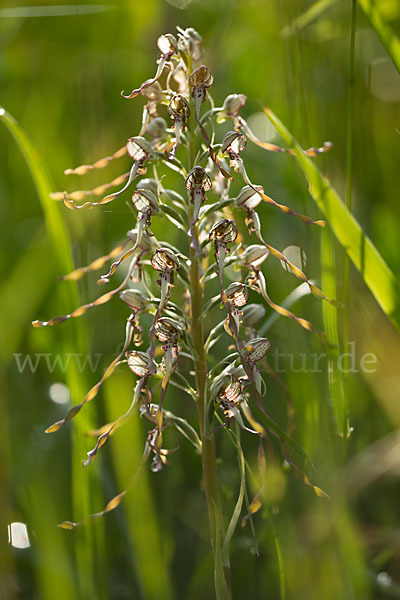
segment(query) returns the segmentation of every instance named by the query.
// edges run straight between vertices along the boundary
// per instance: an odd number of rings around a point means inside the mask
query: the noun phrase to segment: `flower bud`
[[[261,245],[256,244],[248,246],[244,252],[239,256],[239,260],[240,264],[249,267],[253,267],[257,268],[268,256],[269,252],[265,247]]]
[[[144,97],[148,98],[151,102],[157,102],[162,101],[165,97],[166,96],[161,86],[158,81],[156,81],[150,85],[142,90],[141,93]]]
[[[143,250],[149,252],[155,249],[155,245],[152,237],[151,237],[145,232],[143,232],[139,247]],[[132,229],[127,232],[127,236],[130,241],[135,245],[137,240],[137,229]]]
[[[180,265],[178,257],[170,250],[166,248],[159,248],[153,255],[151,259],[151,264],[156,270],[164,272],[165,271],[171,272],[171,271],[179,269]]]
[[[139,290],[133,289],[126,289],[121,291],[119,295],[121,300],[131,308],[134,312],[145,311],[149,307],[149,303],[146,298]]]
[[[130,157],[135,161],[141,162],[147,158],[151,154],[152,150],[150,143],[144,138],[140,136],[136,136],[129,139],[126,145],[127,150]]]
[[[270,347],[270,341],[266,338],[255,338],[247,342],[242,353],[247,359],[251,363],[257,362],[263,358],[268,351]]]
[[[212,182],[209,176],[203,168],[199,166],[195,166],[189,173],[186,179],[185,183],[188,190],[195,189],[200,189],[204,192],[210,190],[212,186]]]
[[[241,151],[245,148],[247,141],[246,137],[242,134],[234,131],[229,131],[224,137],[221,148],[221,152],[235,155],[239,155]]]
[[[158,193],[158,185],[156,180],[152,178],[145,178],[140,180],[139,180],[137,184],[137,190],[149,190],[154,193],[153,194],[157,195]]]
[[[251,327],[255,325],[265,317],[266,311],[265,307],[261,304],[249,304],[243,308],[242,315],[242,321],[244,325]]]
[[[226,98],[223,104],[223,112],[229,117],[235,117],[239,111],[245,104],[247,99],[244,94],[229,94]]]
[[[264,189],[260,186],[254,186],[254,188],[246,184],[240,191],[238,196],[234,200],[234,205],[238,207],[248,209],[252,209],[256,207],[262,201],[262,197],[254,190],[258,190],[263,193]]]
[[[184,30],[177,28],[181,35],[178,44],[179,48],[183,50],[187,50],[191,56],[194,61],[200,60],[202,54],[202,50],[201,45],[203,40],[199,33],[193,28],[188,28]]]
[[[231,243],[236,240],[238,234],[238,230],[233,220],[229,219],[222,219],[215,224],[211,229],[209,235],[209,240],[216,242],[221,242],[226,244]]]
[[[159,341],[164,342],[168,342],[175,341],[178,337],[182,336],[183,330],[183,324],[171,318],[167,317],[162,317],[158,319],[155,325],[155,332],[157,337]]]
[[[185,122],[190,115],[190,108],[188,103],[182,95],[176,94],[171,100],[168,107],[168,114],[174,122],[177,118]]]
[[[226,294],[230,303],[237,307],[243,306],[247,303],[249,296],[249,292],[247,287],[244,283],[234,282],[229,285],[226,290]]]
[[[159,139],[165,137],[167,132],[167,124],[164,118],[160,117],[154,117],[149,123],[146,128],[145,133],[153,139]]]
[[[132,196],[132,201],[137,211],[144,213],[149,212],[156,213],[160,211],[160,208],[156,197],[154,193],[147,189],[137,189]]]
[[[147,376],[156,371],[156,367],[154,362],[146,353],[138,351],[127,351],[125,355],[127,359],[128,365],[133,372],[139,377]]]
[[[171,34],[167,33],[159,37],[157,41],[157,45],[163,56],[171,56],[178,53],[178,44],[176,38]]]

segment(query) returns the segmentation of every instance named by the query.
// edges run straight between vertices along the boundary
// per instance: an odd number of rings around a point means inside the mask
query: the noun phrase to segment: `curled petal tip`
[[[82,465],[83,467],[87,467],[91,464],[95,457],[96,453],[94,453],[91,451],[87,453],[87,459],[86,459],[82,461]]]
[[[44,326],[44,322],[38,320],[34,320],[33,322],[32,320],[32,326],[36,328],[42,327]]]
[[[63,529],[70,530],[74,529],[77,525],[77,523],[70,521],[63,521],[57,525],[58,527]]]
[[[52,425],[48,427],[45,431],[45,433],[52,433],[58,431],[62,426],[64,422],[64,420],[60,421],[58,421]]]
[[[126,99],[130,99],[135,98],[138,94],[138,90],[134,90],[129,94],[125,94],[125,92],[123,89],[121,92],[121,96]]]

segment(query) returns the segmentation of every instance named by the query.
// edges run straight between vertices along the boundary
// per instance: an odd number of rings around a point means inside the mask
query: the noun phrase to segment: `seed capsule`
[[[195,166],[189,173],[186,179],[185,185],[188,190],[196,189],[200,189],[205,192],[211,189],[212,185],[211,179],[204,169],[199,166]]]
[[[141,162],[147,158],[151,153],[152,149],[150,143],[144,138],[140,136],[136,136],[129,139],[126,145],[127,150],[129,155],[134,161]]]
[[[177,94],[171,100],[168,107],[168,113],[171,118],[175,121],[177,119],[183,120],[185,123],[190,114],[190,108],[188,103],[185,98],[181,95]]]
[[[242,134],[234,131],[229,131],[225,136],[223,140],[221,149],[223,153],[228,153],[230,156],[231,154],[236,156],[240,154],[241,151],[245,148],[247,141],[246,137]]]
[[[266,314],[266,310],[264,306],[260,304],[249,304],[243,308],[242,315],[242,320],[244,325],[251,327],[255,325],[264,318]]]
[[[218,242],[226,244],[231,243],[236,240],[238,234],[238,230],[233,220],[229,219],[222,219],[215,224],[211,229],[209,234],[209,238],[211,241]]]
[[[266,338],[255,338],[247,342],[242,353],[247,359],[251,363],[255,363],[262,359],[268,351],[270,347],[270,341]]]
[[[145,213],[149,212],[156,213],[160,211],[160,208],[156,197],[154,193],[147,189],[137,189],[132,196],[132,201],[137,211],[140,212]]]
[[[229,300],[234,306],[239,307],[243,306],[247,303],[249,296],[249,292],[247,286],[244,284],[235,282],[230,284],[226,290],[226,294]]]
[[[155,329],[156,335],[159,341],[164,342],[175,342],[178,337],[182,336],[183,330],[183,324],[171,318],[167,317],[162,317],[158,319],[155,325]]]
[[[146,353],[138,351],[127,351],[125,355],[127,359],[128,365],[133,372],[139,377],[147,376],[156,371],[156,366],[154,362]]]
[[[168,33],[163,35],[159,37],[157,41],[157,45],[161,52],[163,56],[171,56],[178,53],[178,44],[176,39],[173,35]]]
[[[241,189],[238,196],[234,200],[235,206],[242,208],[248,209],[252,209],[256,207],[262,201],[262,197],[254,190],[259,190],[262,194],[265,190],[260,186],[254,186],[254,188],[247,185]]]
[[[213,77],[210,70],[206,66],[202,65],[192,72],[189,78],[189,85],[195,89],[198,88],[202,88],[205,90],[211,87],[213,83]]]
[[[179,269],[180,264],[177,256],[170,250],[166,248],[159,248],[153,255],[151,259],[151,263],[154,268],[159,271],[166,272],[164,271],[170,272]]]
[[[121,300],[131,308],[134,312],[145,311],[150,306],[146,298],[139,290],[133,289],[127,289],[122,291],[121,291],[119,295]]]

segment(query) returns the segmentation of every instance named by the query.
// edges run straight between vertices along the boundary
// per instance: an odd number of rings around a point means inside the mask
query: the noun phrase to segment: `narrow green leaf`
[[[306,283],[302,283],[297,287],[281,302],[281,306],[287,309],[289,309],[299,300],[305,296],[311,294],[311,291]],[[262,327],[259,329],[259,333],[262,337],[267,333],[274,323],[280,319],[282,315],[274,311],[270,315],[263,323]],[[323,302],[322,305],[328,304],[327,302]],[[314,285],[314,279],[310,282]],[[332,309],[336,310],[331,304]]]
[[[220,514],[213,498],[211,498],[211,504],[213,511],[215,535],[215,548],[213,549],[214,555],[214,579],[216,595],[217,600],[231,600],[232,597],[225,578],[222,552],[221,545],[221,534],[222,526]],[[225,566],[229,567],[229,563]]]
[[[400,40],[390,25],[385,21],[382,9],[379,2],[375,0],[358,0],[358,3],[375,31],[392,60],[398,71],[400,72]],[[307,26],[321,16],[328,8],[337,3],[337,0],[319,0],[297,17],[287,26],[282,31],[282,36],[287,37],[294,35],[300,30]]]
[[[281,33],[283,37],[288,37],[296,34],[297,32],[305,27],[315,20],[330,7],[335,4],[338,0],[319,0],[308,8],[291,22],[290,24],[283,29]]]
[[[52,255],[50,242],[43,244],[43,239],[46,234],[45,228],[40,225],[31,242],[17,262],[13,261],[13,269],[9,272],[7,280],[3,281],[0,292],[0,313],[2,317],[2,323],[0,331],[0,356],[4,361],[8,361],[20,346],[22,338],[26,333],[26,324],[31,322],[33,317],[36,317],[38,309],[56,278],[56,267]],[[27,290],[29,290],[29,303],[27,299]],[[46,269],[43,269],[43,264],[46,264]],[[18,320],[14,316],[18,314]]]
[[[328,382],[331,402],[338,434],[347,437],[349,433],[348,412],[345,394],[344,393],[344,384],[342,371],[338,366],[339,357],[341,352],[338,325],[338,320],[337,309],[323,302],[322,310],[324,327],[327,337],[328,367]],[[321,271],[322,275],[321,279],[323,288],[327,293],[336,295],[336,284],[335,253],[331,231],[326,230],[322,232],[321,249]]]
[[[52,191],[52,187],[47,169],[42,158],[30,141],[28,137],[13,116],[0,106],[0,117],[14,138],[21,151],[31,173],[41,203],[47,226],[56,256],[59,264],[67,274],[73,267],[69,240],[67,231],[59,212],[59,206],[49,198]],[[78,298],[76,292],[74,297]]]
[[[42,158],[25,132],[10,113],[0,106],[0,118],[15,140],[25,160],[32,177],[42,209],[55,265],[60,274],[71,272],[73,265],[70,242],[67,229],[60,212],[60,206],[50,198],[52,186],[47,168]],[[81,465],[81,459],[84,454],[83,433],[92,427],[90,414],[86,414],[77,423],[73,431],[72,460],[72,492],[74,512],[85,515],[91,512],[91,503],[94,499],[90,494],[90,482],[93,475],[84,474]],[[96,529],[96,541],[92,529],[87,528],[74,546],[76,562],[80,565],[79,576],[79,584],[82,594],[89,597],[95,595],[95,583],[88,574],[92,573],[94,556],[93,548],[96,547],[100,560],[104,560],[104,541],[101,528]],[[78,328],[72,326],[58,334],[59,352],[67,354],[75,352],[77,343],[83,344],[83,336],[78,335]],[[66,382],[73,397],[84,397],[86,386],[83,376],[72,362],[66,373]],[[77,306],[79,300],[77,284],[73,284],[64,289],[59,302],[61,310]],[[81,335],[83,330],[81,326],[79,331]],[[64,546],[63,551],[68,552]]]
[[[287,144],[294,148],[297,160],[308,182],[310,193],[321,211],[325,215],[330,226],[336,237],[359,272],[373,295],[385,313],[399,330],[400,328],[400,293],[398,283],[394,275],[372,242],[365,233],[356,219],[349,211],[336,191],[313,163],[311,159],[304,155],[301,147],[283,124],[270,109],[265,108],[265,113]]]
[[[358,0],[359,4],[382,43],[392,60],[398,71],[400,72],[400,39],[395,33],[390,25],[385,22],[379,4],[373,0]]]
[[[165,548],[171,544],[169,530],[162,530],[156,504],[154,500],[147,468],[140,472],[140,479],[130,489],[124,507],[124,527],[126,535],[129,540],[129,546],[134,550],[131,554],[131,567],[135,569],[142,588],[144,597],[151,599],[158,598],[169,600],[173,598],[173,594],[168,561]],[[138,472],[142,464],[145,441],[143,433],[143,423],[137,415],[118,431],[118,435],[113,437],[109,449],[114,465],[117,480],[119,488],[126,488],[134,473]],[[104,387],[105,409],[108,420],[113,423],[121,414],[121,407],[115,402],[115,398],[124,398],[131,386],[131,379],[129,374],[125,372],[117,374],[114,378],[107,379]]]
[[[239,495],[227,530],[224,539],[222,550],[222,563],[224,567],[229,567],[229,553],[230,543],[238,522],[240,515],[242,509],[245,491],[245,463],[244,456],[240,441],[240,430],[237,426],[237,430],[235,436],[236,446],[240,469],[240,484]]]

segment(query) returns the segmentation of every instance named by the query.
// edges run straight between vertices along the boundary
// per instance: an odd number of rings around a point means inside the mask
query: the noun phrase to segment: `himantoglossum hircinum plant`
[[[66,170],[67,175],[84,175],[93,169],[103,169],[112,161],[123,158],[128,165],[124,174],[110,182],[91,190],[54,193],[53,199],[62,201],[70,210],[96,208],[115,201],[122,193],[137,216],[135,227],[128,231],[126,240],[109,253],[65,276],[65,280],[78,280],[90,271],[99,270],[110,260],[111,266],[98,280],[99,285],[108,285],[128,263],[120,283],[93,301],[73,310],[70,314],[32,323],[36,327],[51,326],[81,315],[118,295],[126,305],[128,313],[122,350],[81,402],[72,407],[63,418],[49,427],[47,433],[58,431],[97,395],[103,383],[121,363],[127,364],[136,378],[132,401],[127,411],[114,422],[99,428],[96,443],[83,464],[89,465],[109,438],[137,410],[150,424],[142,461],[151,458],[151,469],[156,472],[169,462],[169,457],[180,445],[169,448],[164,434],[169,429],[189,440],[201,457],[215,563],[217,597],[229,597],[229,544],[244,505],[247,467],[241,448],[240,433],[252,435],[259,446],[260,470],[265,462],[263,441],[270,435],[278,438],[283,455],[299,479],[320,495],[324,494],[297,465],[295,458],[305,454],[290,436],[291,428],[284,430],[268,415],[263,371],[279,380],[266,361],[270,341],[260,336],[257,328],[266,313],[265,305],[297,323],[325,343],[325,336],[310,322],[276,303],[268,295],[264,264],[270,256],[286,263],[290,273],[307,284],[314,296],[333,304],[285,254],[265,241],[256,207],[263,202],[309,225],[324,226],[324,222],[301,214],[269,197],[259,183],[249,179],[242,154],[248,141],[268,151],[293,154],[292,150],[258,140],[239,113],[247,100],[243,94],[229,94],[220,107],[216,107],[210,93],[214,79],[208,67],[202,64],[201,39],[195,29],[178,30],[177,36],[166,34],[157,39],[160,53],[154,77],[123,97],[130,100],[140,95],[146,99],[140,131],[114,153],[92,164]],[[226,431],[238,452],[241,480],[238,500],[230,523],[225,522],[218,485],[214,438]],[[168,397],[172,387],[178,388],[192,399],[197,410],[197,425],[192,424],[169,410]],[[66,521],[59,526],[69,529],[112,510],[126,494],[127,489],[109,502],[104,510],[77,523]],[[157,239],[151,230],[153,219],[163,219],[164,239]],[[165,169],[172,169],[177,179],[172,189],[163,186]],[[143,313],[152,314],[152,325],[144,336],[140,323]],[[261,505],[261,490],[254,502],[248,503],[246,521]],[[231,130],[218,142],[218,124],[231,121]],[[305,151],[309,157],[327,151],[331,144]],[[252,245],[246,245],[244,223],[247,227]],[[172,238],[181,240],[179,248],[168,242]],[[289,424],[293,422],[293,411],[289,404]],[[259,412],[263,425],[253,415]],[[233,194],[233,182],[238,186]]]

